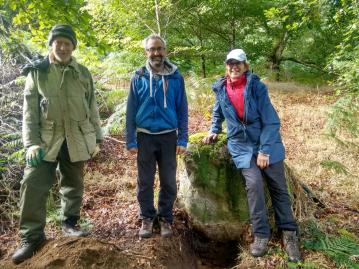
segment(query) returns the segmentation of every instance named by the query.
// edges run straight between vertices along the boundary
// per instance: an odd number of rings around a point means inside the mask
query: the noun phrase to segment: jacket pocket
[[[53,121],[46,120],[42,120],[41,123],[40,136],[41,134],[41,140],[45,145],[45,151],[47,152],[51,146],[53,142],[54,134],[54,130],[55,130]]]
[[[57,121],[62,118],[63,113],[61,111],[61,105],[60,98],[57,96],[45,96],[47,97],[43,97],[40,103],[41,114],[43,118],[49,121]]]
[[[69,115],[72,120],[79,121],[85,121],[87,117],[88,114],[86,109],[85,106],[84,96],[78,96],[80,97],[74,96],[68,98],[69,114]]]
[[[94,152],[96,145],[96,134],[94,126],[87,120],[83,121],[80,121],[79,123],[79,127],[84,139],[87,149],[87,150],[90,155]]]

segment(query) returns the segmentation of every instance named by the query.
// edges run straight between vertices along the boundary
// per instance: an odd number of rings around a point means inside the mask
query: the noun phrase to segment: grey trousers
[[[265,201],[264,184],[264,180],[266,180],[270,195],[275,216],[275,221],[278,229],[283,230],[298,231],[298,227],[293,215],[292,209],[284,172],[284,165],[283,161],[278,162],[270,165],[266,168],[262,170],[257,166],[255,157],[252,158],[250,168],[241,169],[242,174],[245,178],[248,203],[253,231],[256,236],[263,237],[270,237],[270,226],[268,220],[268,215]]]

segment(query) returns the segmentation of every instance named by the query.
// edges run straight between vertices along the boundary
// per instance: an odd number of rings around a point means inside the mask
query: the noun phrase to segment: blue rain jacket
[[[127,149],[133,148],[137,148],[136,131],[137,128],[145,129],[152,133],[158,133],[166,130],[177,129],[178,135],[177,145],[186,147],[188,142],[188,106],[183,77],[178,70],[168,75],[164,75],[164,81],[166,84],[166,93],[164,96],[163,84],[163,79],[152,79],[152,97],[150,93],[150,75],[147,68],[143,67],[136,71],[131,80],[131,84],[127,102],[126,123],[126,143]],[[166,96],[166,103],[163,97]]]
[[[226,92],[226,78],[222,77],[213,84],[212,88],[216,95],[212,116],[212,123],[210,132],[218,134],[222,131],[222,123],[226,119],[227,127],[227,143],[228,149],[237,168],[249,168],[251,159],[253,155],[257,156],[258,152],[269,154],[269,162],[272,164],[285,159],[285,152],[280,133],[280,120],[270,100],[267,87],[260,80],[258,76],[248,71],[246,74],[247,81],[244,92],[244,121],[240,120],[233,105],[232,105]]]

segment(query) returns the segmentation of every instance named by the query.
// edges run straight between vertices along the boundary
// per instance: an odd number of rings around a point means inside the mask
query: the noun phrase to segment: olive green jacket
[[[96,141],[101,141],[103,137],[101,131],[99,115],[94,93],[94,87],[91,75],[87,68],[80,64],[73,58],[67,66],[61,66],[55,63],[50,63],[49,57],[31,67],[27,76],[24,93],[23,120],[23,144],[27,148],[33,145],[39,145],[43,147],[45,151],[45,155],[44,160],[51,162],[56,161],[60,148],[66,138],[70,159],[72,162],[88,160],[94,151],[96,146]]]

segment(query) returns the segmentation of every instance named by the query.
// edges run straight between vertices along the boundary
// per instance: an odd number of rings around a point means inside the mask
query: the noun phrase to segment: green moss
[[[207,136],[209,134],[206,132],[200,132],[202,133],[197,133],[190,136],[189,139],[189,151],[190,151],[195,154],[200,154],[208,156],[210,161],[216,163],[221,160],[222,161],[228,161],[229,156],[226,150],[223,149],[226,147],[227,142],[226,138],[226,134],[219,134],[218,137],[217,141],[214,143],[209,144],[205,144],[202,142],[203,138]]]
[[[248,204],[247,205],[245,186],[245,181],[241,173],[232,166],[226,165],[226,192],[228,193],[227,200],[230,208],[234,214],[238,216],[241,220],[245,220],[249,219]]]
[[[202,140],[208,133],[198,133],[189,137],[190,144],[188,148],[190,154],[185,157],[185,161],[189,166],[194,174],[194,180],[193,185],[202,189],[202,191],[209,195],[220,204],[226,204],[227,210],[222,209],[215,212],[208,212],[206,205],[199,206],[197,205],[192,207],[193,213],[198,216],[202,216],[203,221],[214,219],[229,219],[238,218],[242,220],[249,220],[248,208],[246,199],[245,186],[244,180],[240,172],[234,166],[228,153],[226,146],[226,134],[220,134],[217,141],[211,144],[203,144]]]

